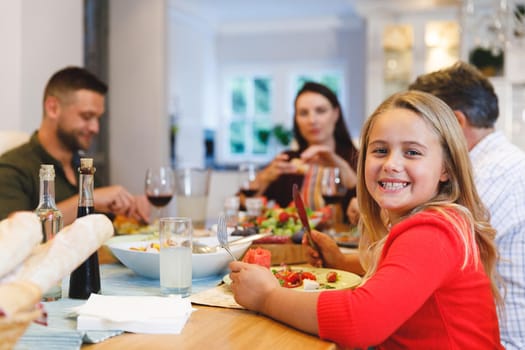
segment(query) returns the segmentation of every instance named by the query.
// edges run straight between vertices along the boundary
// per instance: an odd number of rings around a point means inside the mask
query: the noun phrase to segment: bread
[[[26,259],[37,245],[42,241],[42,230],[38,216],[31,212],[17,212],[0,222],[0,279],[9,273]]]
[[[309,167],[309,165],[299,158],[294,158],[290,160],[290,163],[294,165],[297,169],[297,172],[300,174],[304,174],[308,171]]]
[[[51,240],[37,247],[19,270],[15,274],[15,280],[30,281],[38,286],[44,292],[57,283],[64,277],[69,274],[93,253],[108,239],[113,235],[114,230],[111,222],[104,214],[92,214],[81,218],[76,219],[74,223],[64,228]]]

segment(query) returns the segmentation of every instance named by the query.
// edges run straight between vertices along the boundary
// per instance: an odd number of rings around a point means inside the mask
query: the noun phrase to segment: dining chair
[[[211,173],[207,204],[207,213],[206,211],[207,218],[216,218],[224,209],[224,202],[227,197],[234,195],[238,192],[239,188],[238,171],[214,170]]]
[[[30,134],[22,131],[14,130],[0,130],[0,155],[26,142],[30,139]]]

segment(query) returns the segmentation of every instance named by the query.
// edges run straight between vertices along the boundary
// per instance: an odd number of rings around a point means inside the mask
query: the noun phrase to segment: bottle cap
[[[93,165],[93,158],[80,158],[80,165],[79,169],[78,169],[81,174],[94,174],[96,170],[94,166]]]
[[[93,166],[93,159],[91,158],[81,158],[80,161],[80,167],[83,168],[92,168]]]
[[[54,180],[55,176],[54,166],[51,164],[41,164],[40,170],[39,173],[40,177],[44,180]]]

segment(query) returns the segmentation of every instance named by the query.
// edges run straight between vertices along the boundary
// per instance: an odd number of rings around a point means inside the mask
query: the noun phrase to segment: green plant
[[[288,129],[283,125],[281,124],[277,124],[273,129],[273,134],[280,144],[284,146],[288,146],[292,140],[293,136],[293,134],[292,130]]]
[[[469,62],[475,66],[484,73],[489,76],[501,74],[503,68],[504,56],[504,52],[501,50],[493,50],[480,47],[475,47],[469,54]]]

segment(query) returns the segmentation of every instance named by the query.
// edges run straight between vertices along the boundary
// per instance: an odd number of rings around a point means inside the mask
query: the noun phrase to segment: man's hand
[[[136,209],[137,203],[136,205],[135,197],[123,187],[118,185],[109,186],[98,188],[94,190],[94,198],[95,210],[99,212],[109,212],[118,215],[130,216]]]

